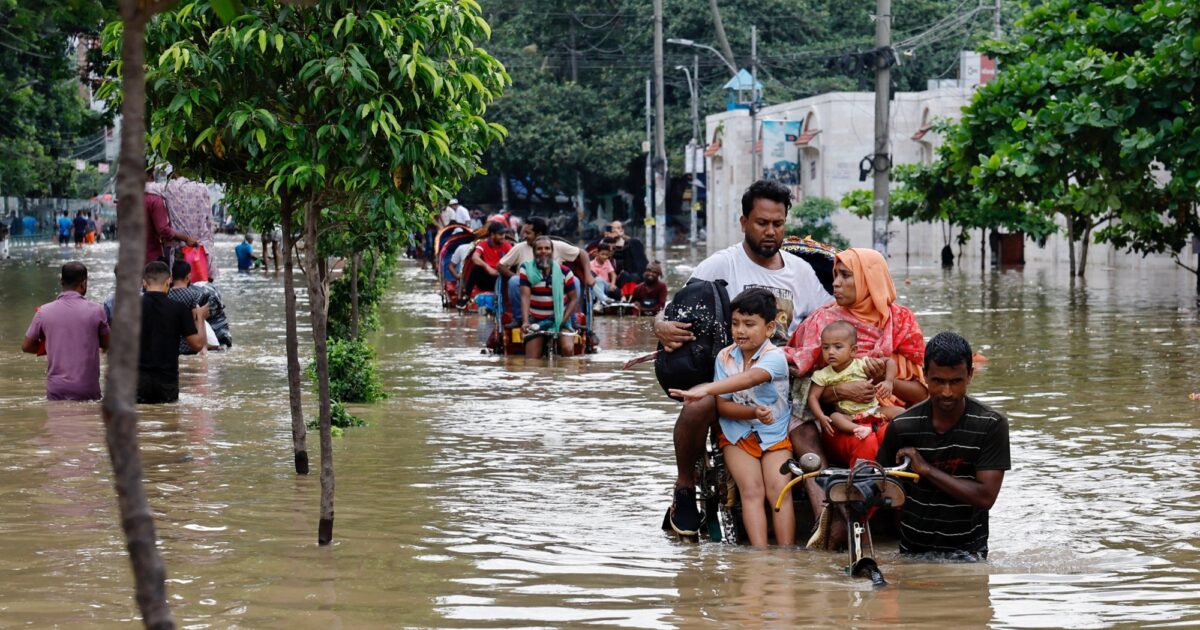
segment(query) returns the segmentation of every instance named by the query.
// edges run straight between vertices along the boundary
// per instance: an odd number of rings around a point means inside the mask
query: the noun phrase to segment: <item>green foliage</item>
[[[1098,239],[1141,253],[1168,251],[1178,256],[1190,236],[1200,235],[1196,204],[1200,199],[1195,183],[1200,177],[1200,138],[1193,132],[1200,123],[1194,88],[1200,76],[1200,41],[1194,37],[1200,21],[1200,5],[1194,2],[1155,0],[1136,3],[1112,1],[1052,0],[1029,9],[1016,26],[1017,36],[990,46],[1002,69],[996,80],[980,89],[958,125],[944,127],[947,142],[938,150],[938,162],[914,173],[906,181],[926,193],[925,214],[945,216],[962,225],[988,227],[1001,225],[1039,235],[1049,232],[1054,215],[1063,217],[1070,240],[1086,239],[1094,228]]]
[[[606,0],[584,0],[565,4],[556,0],[496,0],[485,3],[484,14],[493,27],[494,52],[514,76],[514,85],[493,107],[494,119],[510,131],[506,142],[487,151],[484,164],[490,174],[506,173],[533,189],[574,192],[577,171],[589,199],[618,189],[640,191],[643,156],[645,81],[652,69],[652,2],[645,0],[617,3]],[[869,73],[850,74],[828,66],[832,57],[873,48],[873,3],[838,0],[744,0],[734,3],[721,1],[723,23],[738,67],[749,67],[751,24],[758,27],[759,76],[767,103],[777,103],[831,91],[868,89]],[[699,52],[700,116],[725,109],[722,85],[731,77],[723,62],[711,53],[668,44],[665,48],[665,135],[671,174],[682,174],[683,149],[692,134],[689,89],[680,65],[692,68],[693,55]],[[989,32],[990,14],[981,12],[938,43],[917,48],[892,71],[898,90],[924,90],[928,79],[952,75],[959,48],[973,48]],[[664,0],[664,35],[719,47],[707,3],[691,0]],[[894,0],[893,11],[897,42],[962,8],[962,0]],[[498,194],[478,183],[476,194]]]
[[[808,236],[819,242],[834,246],[839,249],[846,249],[849,245],[848,240],[838,232],[830,220],[831,216],[837,211],[837,206],[831,199],[815,196],[806,196],[791,209],[791,216],[796,222],[789,221],[786,231],[786,235],[803,237]]]
[[[79,66],[74,55],[66,52],[74,37],[97,35],[104,20],[113,14],[100,0],[60,0],[52,2],[34,2],[30,0],[0,0],[0,44],[0,78],[4,87],[0,91],[0,182],[4,194],[29,197],[77,195],[75,159],[92,159],[103,152],[99,134],[103,127],[103,117],[91,111],[80,94],[80,82],[87,76],[88,68]]]
[[[379,305],[385,293],[391,274],[395,267],[396,251],[382,254],[376,254],[372,257],[364,257],[359,268],[359,289],[360,333],[377,329],[379,325]],[[331,339],[351,339],[351,300],[350,271],[347,267],[345,274],[332,282],[330,286],[328,334]],[[377,265],[373,282],[371,275],[371,267],[373,263]]]
[[[330,397],[332,401],[347,403],[370,403],[386,398],[374,369],[375,352],[366,342],[360,340],[332,339],[329,344]],[[307,372],[311,380],[316,383],[315,362],[309,365]]]
[[[367,426],[367,422],[359,417],[352,414],[347,410],[344,404],[335,401],[331,403],[331,437],[341,437],[344,433],[344,429],[358,427]],[[310,430],[317,430],[319,427],[319,418],[313,417],[306,423],[306,427]]]

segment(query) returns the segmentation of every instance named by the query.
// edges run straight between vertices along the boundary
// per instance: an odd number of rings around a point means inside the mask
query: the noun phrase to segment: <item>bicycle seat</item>
[[[843,504],[854,502],[861,503],[867,506],[877,506],[897,508],[904,504],[906,496],[903,488],[898,481],[889,478],[885,479],[873,479],[859,480],[853,485],[849,484],[845,479],[832,481],[827,490],[827,496],[830,502]]]

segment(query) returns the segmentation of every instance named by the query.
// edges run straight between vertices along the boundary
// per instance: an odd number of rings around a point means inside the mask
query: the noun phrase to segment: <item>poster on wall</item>
[[[802,121],[774,120],[763,120],[761,128],[761,137],[763,178],[776,181],[791,186],[798,186],[801,182],[798,160],[798,148],[795,143],[801,133]]]

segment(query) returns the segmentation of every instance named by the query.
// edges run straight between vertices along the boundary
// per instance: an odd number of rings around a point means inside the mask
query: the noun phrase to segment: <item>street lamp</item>
[[[725,58],[721,53],[714,48],[710,46],[696,42],[692,40],[683,38],[668,38],[666,43],[707,50],[718,57],[724,63],[731,73],[731,76],[737,76],[737,69],[730,60]]]
[[[691,175],[691,195],[689,213],[690,220],[689,224],[690,242],[694,244],[697,239],[697,180],[699,165],[697,151],[699,147],[698,140],[699,136],[698,101],[699,97],[698,88],[698,56],[694,56],[694,63],[696,76],[694,83],[692,74],[687,67],[682,65],[676,66],[676,70],[682,70],[687,80],[691,100],[692,138],[690,146],[692,170]]]

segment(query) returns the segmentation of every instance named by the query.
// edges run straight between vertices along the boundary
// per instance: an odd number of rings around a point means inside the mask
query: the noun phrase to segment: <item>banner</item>
[[[689,141],[684,150],[684,174],[705,173],[705,147],[694,144]]]
[[[798,148],[795,143],[801,132],[802,122],[785,120],[764,120],[761,125],[761,138],[763,179],[774,180],[787,185],[798,186],[801,182],[798,166]]]

